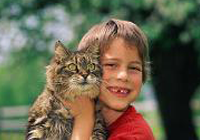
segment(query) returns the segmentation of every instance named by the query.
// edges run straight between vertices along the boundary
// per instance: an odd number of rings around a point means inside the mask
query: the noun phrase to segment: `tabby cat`
[[[69,107],[68,109],[64,102],[66,100],[73,101],[76,97],[80,95],[84,95],[89,97],[93,99],[99,95],[99,87],[101,79],[102,72],[101,67],[99,63],[99,51],[98,47],[94,46],[89,47],[81,51],[72,52],[65,48],[63,44],[59,40],[55,45],[55,54],[49,66],[47,66],[46,77],[46,85],[43,93],[39,96],[30,109],[29,112],[28,122],[26,136],[26,140],[68,140],[70,139],[73,127],[73,118],[70,112]],[[100,110],[96,109],[96,119],[92,137],[91,139],[96,140],[106,140],[106,135],[105,124],[101,115]]]

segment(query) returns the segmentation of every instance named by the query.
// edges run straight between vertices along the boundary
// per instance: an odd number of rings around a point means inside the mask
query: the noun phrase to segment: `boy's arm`
[[[95,120],[94,107],[94,101],[90,99],[87,97],[82,96],[77,98],[76,98],[74,102],[67,103],[70,109],[70,111],[74,117],[74,122],[72,134],[71,140],[90,140],[90,138],[92,135],[92,133],[94,125]]]
[[[92,135],[93,128],[94,124],[94,117],[90,115],[91,116],[87,115],[84,115],[86,116],[79,116],[75,118],[74,123],[72,135],[71,140],[90,140],[90,138]]]

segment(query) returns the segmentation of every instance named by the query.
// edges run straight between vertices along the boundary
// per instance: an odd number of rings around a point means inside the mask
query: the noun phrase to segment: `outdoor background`
[[[23,140],[25,127],[27,120],[27,111],[29,107],[41,92],[45,84],[45,66],[48,65],[50,59],[53,55],[54,45],[57,40],[61,40],[66,46],[72,49],[76,47],[81,38],[94,24],[105,21],[110,18],[117,18],[134,22],[143,30],[149,39],[150,53],[152,69],[152,80],[145,84],[141,94],[135,105],[149,123],[157,140],[164,140],[168,137],[168,140],[173,140],[169,135],[176,131],[178,136],[178,126],[185,128],[181,120],[189,114],[189,116],[183,122],[187,124],[193,134],[193,129],[200,139],[200,87],[199,89],[200,78],[200,0],[1,0],[0,3],[0,140]],[[174,130],[165,128],[173,124]],[[189,124],[193,122],[194,128]],[[180,118],[176,113],[181,114]],[[173,123],[167,120],[173,120]],[[181,130],[184,136],[185,132]]]

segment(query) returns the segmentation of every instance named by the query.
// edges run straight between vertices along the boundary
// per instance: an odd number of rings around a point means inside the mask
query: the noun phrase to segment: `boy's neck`
[[[125,111],[117,111],[107,107],[103,107],[102,110],[102,114],[106,122],[106,125],[109,126],[110,125],[120,117],[124,112]]]

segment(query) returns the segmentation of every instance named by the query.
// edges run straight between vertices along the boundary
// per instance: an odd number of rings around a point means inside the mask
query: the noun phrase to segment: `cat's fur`
[[[84,95],[94,99],[99,95],[99,87],[101,79],[101,67],[99,63],[99,50],[97,46],[89,47],[84,50],[75,52],[71,52],[66,48],[63,45],[59,40],[55,45],[55,55],[52,60],[49,66],[47,66],[46,76],[47,76],[45,89],[41,95],[37,99],[29,111],[28,123],[27,128],[26,136],[26,140],[69,140],[72,132],[73,122],[73,118],[70,113],[69,109],[64,103],[65,100],[73,101],[76,97],[80,95]],[[101,115],[100,110],[96,109],[96,119],[92,137],[93,140],[102,140],[106,139],[105,124]]]

